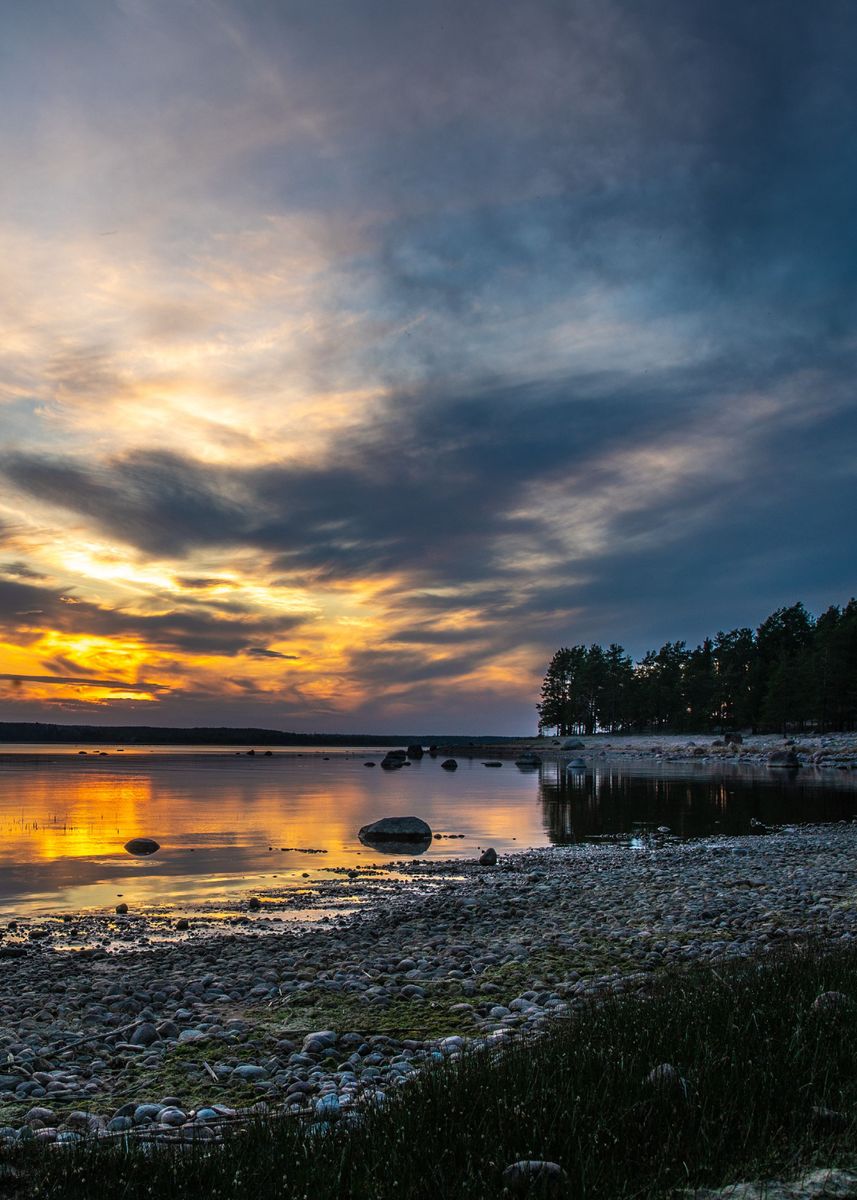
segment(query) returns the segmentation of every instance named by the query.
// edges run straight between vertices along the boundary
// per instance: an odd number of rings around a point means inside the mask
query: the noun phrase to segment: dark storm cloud
[[[714,398],[734,385],[729,363],[708,371],[678,370],[644,382],[635,398],[624,379],[566,380],[563,387],[495,390],[484,395],[411,397],[406,419],[392,418],[340,448],[337,461],[316,467],[219,468],[197,476],[198,467],[175,455],[135,455],[101,469],[95,482],[79,467],[17,457],[6,466],[15,483],[43,499],[46,472],[64,478],[63,504],[78,512],[96,487],[103,501],[99,518],[110,533],[168,555],[173,514],[165,498],[182,496],[181,476],[195,477],[193,521],[181,510],[174,513],[187,546],[254,545],[271,559],[271,566],[330,578],[405,570],[413,585],[404,597],[388,596],[393,614],[406,622],[414,611],[469,609],[467,629],[454,631],[423,622],[391,637],[398,643],[479,645],[473,654],[432,664],[401,653],[356,653],[348,670],[365,682],[405,683],[472,670],[481,654],[503,654],[525,637],[543,644],[575,638],[622,640],[636,652],[659,633],[702,637],[710,625],[758,619],[765,604],[794,596],[798,578],[829,581],[834,600],[848,583],[849,564],[836,552],[843,533],[829,513],[847,508],[855,486],[850,450],[857,432],[857,414],[848,384],[831,375],[809,375],[796,389],[790,375],[769,377],[770,394],[783,400],[746,421],[740,405],[719,412]],[[194,649],[262,657],[263,647],[247,648],[247,624],[198,611],[141,617],[78,606],[63,620]],[[562,513],[575,526],[578,508],[613,483],[615,454],[673,450],[696,455],[689,468],[664,490],[659,487],[658,464],[610,511],[598,546],[564,550]],[[505,537],[555,558],[550,569],[527,577],[504,557]],[[560,519],[547,525],[537,511],[524,517],[517,511],[530,490],[548,482],[560,498]],[[44,606],[44,592],[17,584],[16,609]],[[254,633],[282,633],[297,621],[255,619]],[[420,586],[456,589],[447,598],[420,591]],[[670,629],[664,628],[664,611],[675,614]],[[165,489],[152,504],[156,479]],[[753,599],[736,605],[735,592]]]
[[[644,319],[680,311],[716,320],[718,336],[775,343],[783,337],[811,342],[815,327],[845,332],[854,309],[855,241],[847,236],[854,210],[856,81],[851,66],[857,11],[847,0],[830,0],[818,10],[797,0],[709,3],[705,0],[661,0],[651,7],[629,2],[532,3],[524,9],[476,0],[423,6],[331,4],[314,20],[300,4],[243,5],[229,14],[255,53],[299,93],[307,110],[319,114],[313,133],[282,146],[281,153],[248,152],[247,175],[269,200],[299,209],[385,211],[373,270],[380,270],[388,304],[409,315],[424,304],[432,307],[420,353],[444,372],[464,350],[452,327],[437,341],[444,313],[469,331],[503,321],[519,307],[574,296],[589,284],[617,284]],[[743,324],[755,308],[754,329]]]
[[[403,684],[421,685],[430,680],[445,679],[467,674],[478,666],[482,660],[482,654],[475,650],[469,654],[460,654],[436,661],[427,660],[423,655],[393,651],[355,650],[349,656],[349,669],[361,680],[370,686],[379,684],[388,687]]]
[[[659,391],[647,384],[631,395],[621,379],[583,377],[542,384],[491,386],[452,395],[440,391],[402,395],[376,424],[365,426],[321,465],[246,468],[203,466],[175,453],[137,452],[98,467],[38,455],[10,454],[0,460],[0,469],[10,482],[35,499],[85,516],[113,537],[147,552],[168,557],[201,547],[251,544],[272,554],[272,566],[336,577],[407,567],[438,582],[477,580],[501,568],[492,540],[499,535],[540,536],[540,521],[513,512],[528,485],[581,469],[597,454],[667,435],[688,410],[677,381],[662,379]]]
[[[297,660],[300,656],[293,654],[285,654],[268,648],[251,646],[244,648],[243,652],[250,657],[260,659],[270,659]]]
[[[53,506],[158,559],[180,560],[193,551],[253,550],[261,578],[309,584],[395,576],[397,589],[381,593],[405,650],[357,650],[346,670],[379,691],[387,685],[431,697],[431,680],[462,675],[526,642],[538,651],[568,640],[621,640],[636,653],[667,637],[697,638],[719,626],[755,622],[769,609],[800,596],[815,605],[844,600],[857,585],[854,568],[857,300],[857,71],[857,7],[849,0],[653,0],[538,0],[523,6],[488,0],[435,0],[430,4],[242,0],[212,6],[203,32],[178,8],[162,45],[186,46],[186,87],[215,114],[249,110],[248,128],[274,129],[195,171],[225,204],[360,230],[359,252],[339,266],[343,317],[307,369],[313,386],[337,374],[386,389],[385,410],[335,433],[322,456],[260,466],[198,463],[189,448],[72,457],[19,448],[0,460],[7,485],[40,506]],[[12,625],[24,612],[193,650],[271,659],[267,644],[299,621],[191,604],[164,615],[139,616],[64,600],[20,573],[0,586],[0,607]],[[100,352],[56,355],[51,380],[74,394],[110,395],[119,383]],[[370,327],[399,331],[354,347],[347,335],[350,303]],[[178,582],[198,594],[220,581],[189,566]],[[167,332],[176,317],[168,296],[146,326]],[[429,662],[419,647],[447,647],[449,659]],[[466,609],[465,629],[443,622]],[[82,37],[70,15],[63,37]]]
[[[25,579],[41,580],[44,576],[30,567],[25,562],[17,562],[0,563],[0,572],[8,576]]]
[[[202,465],[169,453],[143,452],[120,465],[111,475],[66,460],[9,455],[5,469],[10,480],[43,502],[67,508],[87,517],[129,542],[149,551],[179,555],[199,540],[216,541],[217,525],[239,530],[242,512],[227,496],[218,493],[209,483]]]
[[[127,692],[156,693],[170,690],[163,684],[139,682],[130,684],[119,680],[89,678],[78,676],[62,677],[50,675],[34,675],[7,673],[0,673],[0,682],[23,683],[30,682],[44,684],[64,686],[104,688],[111,688]]]
[[[170,648],[189,653],[236,655],[243,653],[248,636],[281,636],[304,623],[305,618],[288,615],[269,616],[249,614],[240,619],[224,617],[212,612],[174,610],[166,613],[142,614],[108,608],[64,594],[54,588],[37,586],[0,579],[0,628],[10,632],[18,630],[25,641],[30,631],[48,627],[66,632],[142,639],[152,646]]]

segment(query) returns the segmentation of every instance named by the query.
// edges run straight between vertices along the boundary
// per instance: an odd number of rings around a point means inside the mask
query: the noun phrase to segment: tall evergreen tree
[[[750,727],[754,730],[853,729],[857,724],[857,599],[851,599],[844,609],[831,605],[816,621],[801,603],[777,609],[753,631],[749,627],[720,632],[689,651],[684,641],[666,642],[658,651],[650,651],[635,665],[619,644],[563,647],[553,655],[543,682],[538,708],[540,729],[555,728],[559,734],[630,731],[699,732]]]

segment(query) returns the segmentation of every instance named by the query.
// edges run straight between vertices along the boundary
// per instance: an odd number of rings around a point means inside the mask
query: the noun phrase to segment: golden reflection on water
[[[0,914],[29,908],[82,909],[115,905],[117,896],[139,905],[210,903],[254,889],[302,885],[323,870],[390,859],[378,850],[360,845],[356,833],[362,825],[386,815],[421,815],[439,834],[464,833],[464,839],[438,838],[429,849],[430,857],[473,856],[479,846],[495,845],[498,850],[540,844],[546,840],[537,799],[538,779],[521,775],[510,764],[504,773],[487,771],[478,763],[464,763],[454,776],[429,758],[395,774],[364,768],[362,757],[331,754],[248,759],[222,755],[107,758],[66,756],[53,760],[0,760]],[[162,849],[151,857],[135,858],[123,850],[125,842],[140,835],[158,840]]]
[[[45,777],[28,780],[22,796],[12,801],[21,805],[20,814],[15,815],[4,801],[0,799],[0,830],[4,857],[11,856],[34,863],[64,858],[89,858],[116,853],[122,846],[120,822],[126,825],[145,824],[148,819],[148,806],[152,796],[152,781],[144,777],[130,778],[103,778],[87,776],[65,782],[59,792],[53,781]]]
[[[642,773],[605,761],[576,772],[547,761],[539,772],[521,772],[508,762],[502,770],[486,770],[480,762],[461,758],[458,772],[450,773],[429,757],[395,773],[363,767],[363,760],[381,755],[364,751],[359,754],[284,753],[270,758],[210,753],[142,754],[74,757],[0,756],[0,915],[113,907],[119,894],[132,906],[221,907],[225,909],[253,891],[306,887],[306,879],[329,878],[328,869],[397,860],[358,842],[358,828],[383,816],[413,815],[425,819],[437,835],[462,834],[462,838],[437,837],[426,854],[427,858],[472,857],[489,844],[500,852],[632,834],[640,827],[666,825],[681,837],[748,832],[751,816],[771,825],[788,821],[849,819],[855,814],[855,788],[839,781],[786,781],[763,770],[760,776],[717,778],[697,768]],[[162,847],[153,857],[135,858],[123,851],[124,843],[137,836],[153,837]]]

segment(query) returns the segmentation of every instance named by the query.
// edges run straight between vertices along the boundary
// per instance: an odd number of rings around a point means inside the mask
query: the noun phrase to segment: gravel
[[[27,945],[26,954],[5,960],[0,979],[0,1142],[32,1138],[72,1145],[80,1136],[217,1139],[232,1123],[260,1110],[306,1112],[327,1123],[377,1102],[428,1063],[540,1027],[597,999],[623,993],[646,994],[659,971],[682,964],[712,964],[775,951],[794,942],[841,943],[857,938],[854,872],[857,822],[776,829],[767,836],[680,841],[657,835],[635,848],[604,844],[541,849],[503,856],[492,870],[462,861],[396,863],[395,878],[374,867],[362,874],[363,911],[317,926],[215,934],[198,940],[59,953],[47,938],[30,941],[28,921],[0,931],[0,945]],[[817,1006],[830,1020],[844,1002],[830,994]]]

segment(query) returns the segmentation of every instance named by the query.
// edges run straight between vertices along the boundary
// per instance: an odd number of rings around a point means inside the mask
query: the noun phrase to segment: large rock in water
[[[766,765],[770,768],[798,768],[801,764],[793,748],[773,751],[768,757]]]
[[[362,827],[357,835],[362,843],[393,852],[407,852],[425,850],[433,838],[432,831],[429,825],[419,818],[409,816],[384,818]]]
[[[124,845],[124,849],[129,853],[133,855],[143,856],[152,854],[156,852],[160,849],[160,845],[152,839],[146,838],[134,838]]]

